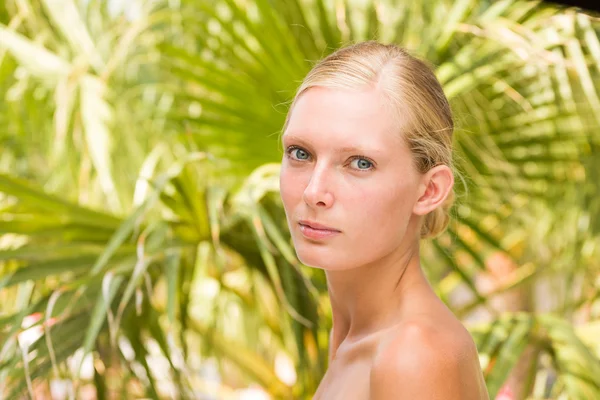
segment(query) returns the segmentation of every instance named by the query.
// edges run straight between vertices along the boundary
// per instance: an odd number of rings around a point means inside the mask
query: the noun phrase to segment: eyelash
[[[367,161],[372,165],[369,169],[356,169],[361,172],[366,172],[370,171],[374,169],[375,163],[369,158],[365,156],[359,155],[355,155],[350,158],[350,162],[351,161],[358,159],[363,159]],[[303,160],[299,160],[291,157],[291,152],[297,149],[303,150],[305,152],[310,155],[310,153],[304,149],[298,146],[292,145],[286,149],[285,153],[288,158],[294,161],[305,161]]]

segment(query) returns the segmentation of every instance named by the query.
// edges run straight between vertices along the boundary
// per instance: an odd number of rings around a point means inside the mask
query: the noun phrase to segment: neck
[[[333,332],[331,345],[335,350],[341,342],[353,342],[394,325],[401,321],[403,316],[407,315],[409,308],[414,311],[417,305],[410,302],[416,292],[433,291],[420,266],[419,251],[417,244],[416,248],[399,250],[374,263],[347,270],[335,271],[326,271],[328,290],[331,302],[333,317]]]

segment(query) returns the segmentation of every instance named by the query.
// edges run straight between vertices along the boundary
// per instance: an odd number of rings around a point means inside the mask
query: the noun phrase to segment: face
[[[349,269],[373,263],[405,248],[407,242],[419,242],[413,209],[417,201],[421,176],[413,165],[410,152],[400,135],[383,97],[376,90],[352,91],[314,87],[304,93],[296,103],[282,138],[284,154],[281,167],[280,182],[281,195],[297,256],[304,264],[329,270]],[[338,232],[315,231],[304,226],[299,221],[324,225]]]

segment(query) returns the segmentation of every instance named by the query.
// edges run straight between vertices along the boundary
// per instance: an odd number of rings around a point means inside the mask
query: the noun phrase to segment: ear
[[[454,183],[454,178],[451,169],[445,165],[438,165],[430,170],[421,177],[421,181],[419,187],[418,199],[413,208],[413,213],[420,215],[424,215],[441,206],[450,193]]]

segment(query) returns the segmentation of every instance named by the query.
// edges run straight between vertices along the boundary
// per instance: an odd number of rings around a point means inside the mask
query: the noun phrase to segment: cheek
[[[280,172],[280,195],[286,212],[292,209],[302,198],[304,187],[304,179],[301,174],[296,172],[282,164]]]
[[[355,192],[356,196],[353,200],[355,203],[353,209],[357,211],[355,214],[356,231],[362,239],[367,238],[383,237],[393,241],[397,239],[397,235],[402,233],[411,216],[411,205],[409,199],[409,185],[396,185],[380,185],[374,186],[368,190],[363,190],[359,192]],[[373,240],[365,240],[370,244]]]

